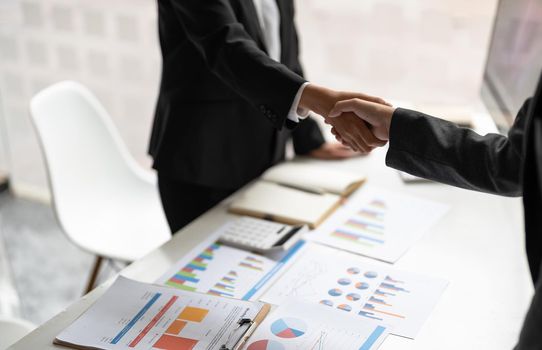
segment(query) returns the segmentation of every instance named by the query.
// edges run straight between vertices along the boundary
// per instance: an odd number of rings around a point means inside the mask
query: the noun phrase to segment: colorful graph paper
[[[207,248],[169,279],[165,284],[180,289],[190,291],[197,291],[197,286],[200,280],[198,276],[199,273],[206,270],[210,260],[213,260],[214,252],[222,247],[218,244],[213,244]]]
[[[392,263],[396,261],[446,213],[448,206],[427,200],[383,189],[372,187],[364,187],[353,195],[319,227],[310,234],[307,238],[323,244]]]

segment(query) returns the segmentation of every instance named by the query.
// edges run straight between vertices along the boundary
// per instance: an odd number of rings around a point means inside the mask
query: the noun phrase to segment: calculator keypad
[[[237,245],[242,245],[248,248],[269,249],[286,234],[291,230],[291,226],[260,219],[246,217],[242,217],[232,222],[224,228],[221,239],[227,242],[231,242]]]

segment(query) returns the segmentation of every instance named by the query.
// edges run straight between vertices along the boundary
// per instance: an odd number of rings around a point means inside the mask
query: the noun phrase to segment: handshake
[[[389,131],[394,108],[388,103],[380,98],[360,93],[335,91],[317,85],[309,84],[304,90],[299,103],[299,108],[312,111],[324,117],[326,123],[332,126],[332,132],[339,142],[348,147],[363,154],[371,152],[374,148],[384,146],[389,138]]]

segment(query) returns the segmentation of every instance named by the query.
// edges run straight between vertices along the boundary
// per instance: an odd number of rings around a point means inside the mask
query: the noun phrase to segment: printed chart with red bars
[[[145,304],[126,324],[110,342],[112,345],[121,345],[125,338],[132,338],[128,344],[128,348],[138,348],[145,345],[149,341],[144,339],[157,331],[159,321],[169,316],[174,308],[178,307],[179,296],[174,295],[166,299],[166,303],[154,310],[153,308],[159,305],[164,296],[163,293],[154,293],[143,296],[148,300]],[[174,320],[152,346],[153,349],[170,350],[191,350],[198,344],[198,340],[183,336],[182,331],[191,323],[201,323],[210,310],[197,307],[183,306],[181,312],[175,315]],[[137,328],[138,322],[144,320],[145,318],[150,319],[139,332],[132,335],[128,333]]]
[[[348,251],[393,263],[403,254],[447,212],[448,206],[438,203],[373,187],[364,187],[349,198],[347,202],[317,229],[307,236],[311,240]]]
[[[205,316],[209,313],[210,310],[196,307],[187,306],[181,311],[164,333],[152,347],[156,349],[169,350],[192,350],[199,341],[191,339],[182,336],[182,332],[185,327],[191,323],[196,325],[204,320]]]
[[[183,335],[183,330],[187,327],[198,327],[209,313],[209,309],[198,307],[188,306],[184,306],[179,313],[174,314],[173,321],[164,332],[152,346],[153,349],[170,350],[191,350],[198,344],[198,340]],[[159,310],[155,315],[151,317],[150,321],[136,337],[128,344],[129,348],[134,348],[138,346],[149,333],[152,329],[156,327],[159,320],[163,319],[168,312],[172,309],[179,298],[178,296],[172,296]],[[132,320],[141,318],[162,295],[161,293],[157,293],[152,296],[150,300],[136,315]],[[131,322],[110,342],[113,344],[117,344],[135,323]]]
[[[276,281],[263,296],[262,300],[269,303],[279,305],[289,299],[310,301],[319,305],[319,307],[331,309],[359,320],[361,318],[393,326],[392,333],[411,338],[415,336],[434,307],[447,285],[446,281],[392,268],[367,262],[367,259],[324,246],[311,244],[295,264]]]
[[[259,340],[250,344],[247,350],[286,350],[285,346],[280,343],[280,342],[272,340],[265,339],[263,340]]]
[[[134,281],[119,276],[106,292],[83,314],[56,338],[68,344],[74,344],[83,348],[91,348],[109,350],[200,350],[216,348],[216,344],[226,344],[229,336],[238,326],[238,320],[244,317],[252,319],[261,311],[262,307],[260,303],[218,297]]]

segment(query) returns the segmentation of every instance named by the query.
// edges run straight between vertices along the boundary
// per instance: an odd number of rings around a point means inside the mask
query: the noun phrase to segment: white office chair
[[[35,328],[35,327],[32,323],[19,319],[8,318],[0,317],[0,350],[6,349],[13,344],[25,336]]]
[[[161,205],[154,175],[140,167],[130,155],[105,109],[90,91],[78,83],[68,81],[55,84],[41,91],[31,99],[30,108],[33,122],[39,136],[47,167],[55,212],[61,226],[71,241],[84,250],[97,255],[86,291],[90,291],[94,286],[103,258],[125,261],[134,261],[167,241],[171,236]]]

